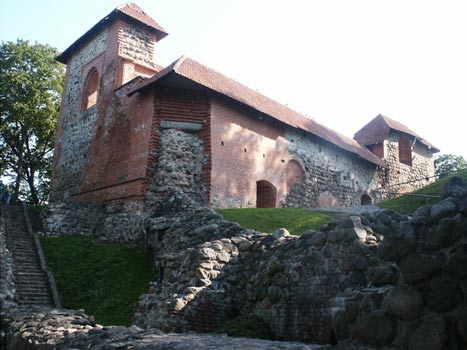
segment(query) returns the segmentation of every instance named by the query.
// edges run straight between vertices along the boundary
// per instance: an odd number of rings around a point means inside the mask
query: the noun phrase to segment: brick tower
[[[54,168],[51,199],[55,201],[92,196],[91,192],[107,187],[109,181],[104,175],[112,161],[112,150],[116,145],[106,127],[112,124],[112,119],[118,116],[118,104],[115,97],[121,87],[138,77],[138,79],[154,75],[160,68],[156,63],[155,47],[157,42],[167,36],[167,32],[138,6],[132,3],[127,3],[115,9],[95,25],[58,56],[57,60],[67,65],[67,69],[55,149]],[[120,179],[120,182],[131,182],[132,178]]]

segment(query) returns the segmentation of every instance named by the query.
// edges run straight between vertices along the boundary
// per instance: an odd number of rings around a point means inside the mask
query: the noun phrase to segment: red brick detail
[[[277,189],[276,202],[274,206],[278,206],[280,198],[285,195],[286,189],[285,171],[286,163],[280,160],[288,160],[292,158],[287,149],[285,138],[285,125],[267,116],[258,113],[237,103],[212,95],[211,106],[212,169],[211,176],[211,191],[210,204],[215,207],[256,207],[257,193],[256,182],[263,180],[269,182]]]
[[[80,191],[72,196],[77,200],[89,202],[103,202],[111,200],[136,200],[143,199],[145,194],[143,185],[147,169],[148,145],[150,130],[151,117],[153,113],[152,94],[136,94],[129,98],[125,95],[129,86],[126,86],[116,92],[112,97],[100,102],[99,118],[96,125],[96,130],[92,142],[91,150],[87,164],[83,170]]]

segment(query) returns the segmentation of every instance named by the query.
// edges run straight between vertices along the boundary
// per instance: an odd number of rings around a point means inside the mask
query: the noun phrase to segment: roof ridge
[[[370,162],[380,166],[384,166],[383,162],[371,152],[354,140],[308,117],[285,105],[280,103],[228,76],[197,61],[186,56],[181,57],[163,70],[142,83],[129,92],[130,95],[153,84],[165,76],[172,72],[182,77],[190,80],[204,87],[252,108],[257,111],[292,127],[303,130],[337,146],[342,149],[359,156]]]
[[[181,57],[174,61],[171,65],[173,64],[172,70],[176,72],[178,72],[182,65],[186,60],[192,60],[186,55],[182,55]],[[168,68],[170,66],[169,64]]]

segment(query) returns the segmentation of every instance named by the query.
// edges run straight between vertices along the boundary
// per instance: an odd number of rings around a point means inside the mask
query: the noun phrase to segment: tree
[[[36,204],[46,201],[48,197],[48,185],[50,178],[54,140],[54,135],[57,122],[64,76],[64,66],[55,60],[58,51],[50,46],[36,43],[32,45],[27,41],[18,39],[16,43],[12,42],[1,42],[0,49],[0,166],[1,173],[14,179],[14,198],[18,198],[18,194],[26,194],[29,200]]]
[[[450,154],[447,154],[440,156],[435,159],[435,174],[439,177],[444,177],[463,169],[467,169],[467,161],[461,156],[454,155]]]

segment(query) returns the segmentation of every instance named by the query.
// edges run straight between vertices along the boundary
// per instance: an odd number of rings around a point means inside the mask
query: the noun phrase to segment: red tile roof
[[[173,63],[163,70],[143,82],[129,93],[131,94],[158,83],[164,77],[173,74],[187,79],[250,107],[273,118],[293,127],[303,130],[319,137],[378,166],[385,166],[379,158],[364,147],[354,140],[332,130],[267,97],[212,69],[184,56]]]
[[[157,42],[169,34],[152,18],[147,14],[136,4],[130,2],[118,7],[102,19],[64,51],[57,57],[58,61],[66,64],[72,53],[87,41],[91,37],[118,18],[123,18],[143,25],[148,29],[155,34]]]
[[[416,138],[420,142],[429,148],[435,153],[440,151],[439,149],[429,142],[418,135],[403,124],[383,115],[380,114],[372,120],[354,135],[354,139],[363,145],[368,145],[382,142],[388,137],[390,130],[395,130],[409,135]]]

